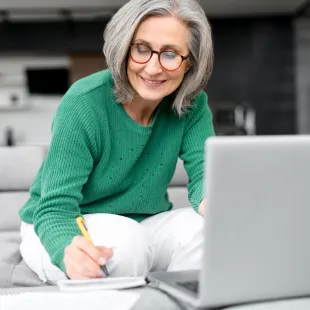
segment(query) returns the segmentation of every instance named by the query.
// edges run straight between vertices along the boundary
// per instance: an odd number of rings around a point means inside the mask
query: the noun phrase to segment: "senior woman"
[[[20,211],[22,221],[21,232],[21,253],[28,266],[44,281],[53,282],[67,277],[71,279],[87,279],[105,276],[100,267],[105,264],[111,276],[142,276],[153,270],[199,269],[202,250],[202,218],[204,205],[203,180],[204,141],[214,134],[211,113],[207,103],[207,94],[202,91],[211,73],[213,58],[213,51],[210,27],[204,12],[195,0],[132,0],[122,7],[114,16],[106,27],[104,49],[108,69],[79,80],[65,94],[53,120],[52,138],[48,153],[30,189],[30,198]],[[173,210],[167,194],[167,189],[174,172],[178,158],[182,159],[189,178],[188,190],[191,207]],[[76,222],[77,216],[83,216],[94,243],[83,238]]]

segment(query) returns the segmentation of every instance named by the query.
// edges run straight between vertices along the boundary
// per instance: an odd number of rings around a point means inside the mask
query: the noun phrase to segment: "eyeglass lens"
[[[160,52],[159,60],[162,67],[163,67],[168,70],[174,70],[178,68],[182,62],[182,57],[176,53],[177,52],[166,50],[168,51],[164,51]],[[150,59],[152,55],[152,50],[148,47],[142,44],[135,44],[131,46],[131,56],[134,61],[138,63],[147,63]]]

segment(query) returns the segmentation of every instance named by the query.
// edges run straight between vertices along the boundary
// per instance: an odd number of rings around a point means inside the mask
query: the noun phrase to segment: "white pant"
[[[107,262],[107,267],[111,276],[145,276],[149,271],[160,270],[171,271],[191,269],[199,269],[202,257],[203,225],[203,219],[191,208],[183,208],[158,214],[150,217],[139,223],[131,219],[121,216],[110,214],[92,214],[84,216],[85,222],[91,236],[95,245],[101,245],[113,248],[113,257]],[[61,279],[66,279],[65,274],[57,267],[51,263],[49,256],[34,231],[33,225],[22,223],[21,230],[21,234],[22,242],[20,247],[21,255],[26,263],[39,277],[44,282],[48,281],[53,283]]]

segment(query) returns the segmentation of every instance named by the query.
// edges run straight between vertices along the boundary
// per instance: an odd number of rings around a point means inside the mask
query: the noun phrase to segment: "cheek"
[[[132,86],[136,84],[136,78],[137,80],[136,73],[139,71],[135,63],[134,62],[129,60],[127,64],[127,75],[129,82]]]
[[[129,59],[127,63],[127,73],[128,75],[137,73],[137,72],[141,71],[141,65],[138,64],[134,62],[130,59]]]
[[[174,86],[178,87],[182,82],[184,78],[184,73],[182,70],[181,72],[175,73],[170,73],[170,80],[173,84]]]

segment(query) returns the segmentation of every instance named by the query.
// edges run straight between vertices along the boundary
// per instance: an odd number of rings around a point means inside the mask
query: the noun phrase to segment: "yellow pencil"
[[[83,236],[89,241],[93,243],[88,231],[84,222],[83,218],[79,216],[80,217],[76,217],[76,221],[79,228]],[[106,277],[110,276],[108,271],[105,265],[104,266],[100,266],[101,269],[104,273]]]

